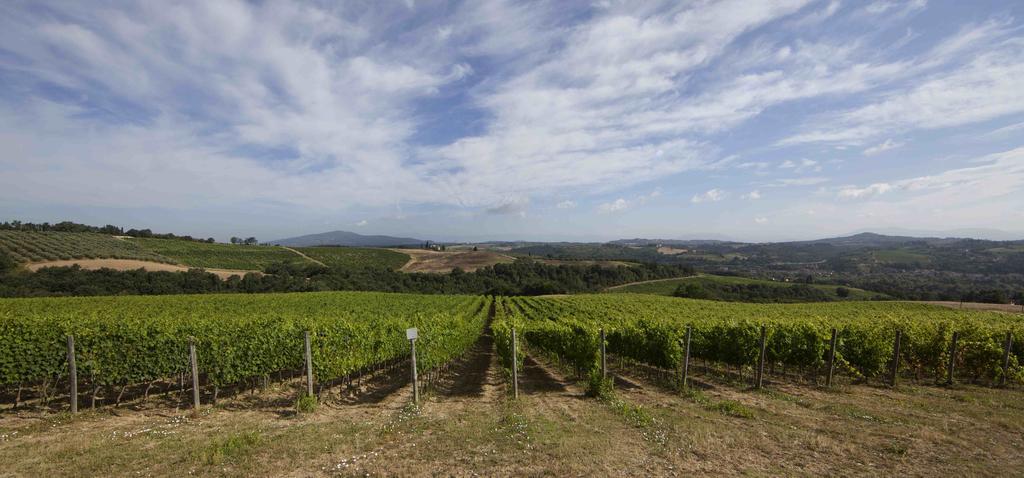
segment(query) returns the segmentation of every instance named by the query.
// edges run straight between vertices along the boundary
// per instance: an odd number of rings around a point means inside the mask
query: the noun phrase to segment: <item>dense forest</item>
[[[770,302],[777,303],[820,302],[830,301],[849,296],[849,289],[837,286],[835,295],[831,295],[822,290],[806,284],[779,285],[759,284],[735,284],[708,282],[706,283],[689,283],[678,286],[672,295],[676,297],[727,301],[764,303]]]

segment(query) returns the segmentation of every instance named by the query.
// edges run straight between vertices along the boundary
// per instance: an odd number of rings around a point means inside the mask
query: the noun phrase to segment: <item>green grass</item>
[[[18,263],[79,259],[127,259],[163,262],[175,262],[170,259],[150,250],[146,250],[134,242],[118,239],[110,235],[91,233],[10,231],[0,231],[0,254],[5,254]]]
[[[678,286],[689,283],[696,283],[702,285],[715,283],[720,284],[765,284],[782,287],[792,285],[794,283],[781,282],[729,276],[702,275],[693,277],[635,284],[609,290],[609,292],[620,293],[633,293],[671,296]],[[843,300],[869,300],[881,294],[851,287],[846,287],[850,292],[849,296]],[[812,287],[819,289],[836,299],[840,299],[836,294],[837,285],[811,284]]]
[[[254,270],[263,270],[266,266],[280,262],[308,262],[306,259],[284,248],[275,246],[250,246],[216,243],[208,243],[168,239],[134,238],[129,241],[154,254],[170,258],[188,266],[206,268]]]
[[[371,267],[382,267],[394,270],[399,269],[411,259],[408,255],[390,250],[373,248],[339,247],[307,247],[295,249],[308,256],[323,263],[329,267],[348,268]]]

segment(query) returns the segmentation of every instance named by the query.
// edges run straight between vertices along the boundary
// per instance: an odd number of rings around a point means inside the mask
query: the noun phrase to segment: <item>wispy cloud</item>
[[[867,156],[871,156],[902,147],[904,143],[897,142],[890,138],[881,143],[871,147],[867,148],[862,153]]]
[[[716,188],[707,191],[701,194],[694,195],[691,199],[691,203],[697,204],[707,202],[719,202],[727,196],[727,191]]]
[[[164,210],[166,219],[206,214],[240,222],[238,211],[272,211],[310,224],[317,214],[358,226],[362,217],[385,217],[446,230],[445,218],[466,217],[493,223],[541,224],[544,210],[571,210],[580,223],[601,223],[596,213],[634,211],[662,193],[702,203],[733,197],[756,201],[769,188],[821,187],[833,207],[861,207],[928,193],[937,207],[988,201],[994,211],[1013,201],[990,191],[1011,191],[1016,172],[1010,159],[998,163],[1009,172],[977,196],[951,193],[931,184],[961,185],[950,172],[909,180],[875,171],[865,180],[854,161],[899,148],[902,170],[934,171],[934,147],[949,150],[949,170],[967,178],[992,171],[962,158],[1008,146],[1022,129],[1024,54],[1020,21],[1001,7],[978,5],[969,20],[944,2],[811,0],[619,3],[607,2],[379,2],[358,7],[320,2],[210,2],[90,4],[44,1],[7,5],[0,19],[0,72],[5,82],[0,97],[0,212],[103,209],[124,218],[149,217],[137,209]],[[943,139],[953,127],[981,129],[967,149]],[[772,188],[761,203],[736,203],[746,208],[798,200]],[[694,195],[693,184],[714,184],[717,188]],[[751,225],[749,209],[733,222]],[[530,203],[548,205],[526,218]],[[892,217],[872,209],[875,221]],[[773,227],[786,219],[772,212]]]

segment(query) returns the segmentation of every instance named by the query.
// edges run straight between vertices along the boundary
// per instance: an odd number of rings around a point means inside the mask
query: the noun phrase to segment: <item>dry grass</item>
[[[65,267],[77,265],[86,270],[111,269],[121,271],[125,271],[141,269],[148,271],[186,272],[191,268],[186,266],[149,261],[122,259],[73,259],[69,260],[46,261],[30,263],[25,266],[30,270],[35,271],[45,267]],[[233,275],[243,276],[248,273],[262,274],[262,272],[253,270],[211,269],[205,269],[208,273],[213,273],[222,279],[226,279]]]
[[[1024,313],[1024,306],[1013,304],[995,304],[983,303],[947,301],[923,301],[926,303],[955,309],[978,310],[982,310],[1013,313]]]
[[[767,391],[750,391],[744,384],[694,373],[696,388],[684,394],[658,387],[634,370],[619,370],[615,399],[604,401],[585,398],[580,387],[544,363],[529,359],[522,370],[519,401],[511,401],[503,373],[486,343],[434,385],[419,408],[408,405],[411,393],[401,371],[364,381],[360,400],[337,388],[325,392],[315,413],[295,414],[293,404],[302,387],[301,380],[279,384],[257,394],[240,394],[194,416],[171,403],[152,399],[149,404],[85,412],[77,416],[29,411],[0,415],[0,475],[205,476],[482,476],[862,475],[899,475],[1006,476],[1018,474],[1024,463],[1024,404],[1020,391],[963,386],[948,388],[908,385],[895,389],[845,385],[829,391],[772,377]]]
[[[457,267],[467,272],[471,272],[484,267],[502,263],[510,263],[516,261],[513,257],[489,251],[464,251],[460,252],[423,250],[417,249],[391,249],[397,252],[409,255],[411,259],[399,270],[406,272],[447,273]]]

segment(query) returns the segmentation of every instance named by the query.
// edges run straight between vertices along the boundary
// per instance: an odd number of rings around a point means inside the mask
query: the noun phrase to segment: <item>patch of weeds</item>
[[[978,399],[971,395],[953,395],[953,399],[958,402],[965,403],[973,404],[978,403]]]
[[[612,395],[603,399],[616,414],[624,418],[627,423],[641,430],[641,434],[645,440],[661,445],[665,445],[668,440],[668,435],[666,430],[660,424],[646,409],[639,405],[635,405],[620,399]]]
[[[813,404],[797,396],[777,391],[765,389],[761,389],[758,393],[761,393],[773,399],[790,403],[792,403],[805,408],[811,408]]]
[[[259,432],[255,431],[249,431],[230,435],[225,439],[215,441],[196,454],[196,460],[207,465],[219,465],[232,462],[246,455],[250,454],[253,450],[261,441],[261,436]]]
[[[316,396],[303,394],[301,397],[296,400],[295,405],[296,412],[301,414],[306,413],[312,413],[316,411],[317,405],[317,400]]]
[[[529,432],[529,424],[525,416],[517,412],[513,412],[503,416],[498,426],[495,431],[502,436],[515,443],[522,448],[529,450],[534,448],[533,440]]]
[[[716,401],[711,399],[699,389],[689,388],[683,391],[683,395],[706,409],[724,414],[725,415],[740,418],[753,418],[754,412],[748,407],[738,402],[730,400]]]
[[[595,370],[590,372],[587,383],[586,394],[587,396],[605,399],[611,399],[613,396],[613,379],[606,377],[602,377],[599,370]]]
[[[716,403],[711,406],[712,409],[726,415],[741,418],[753,418],[754,414],[752,410],[739,402],[730,400],[724,400]]]
[[[406,405],[390,420],[382,427],[382,433],[391,433],[401,428],[408,423],[419,417],[420,409],[418,405],[410,402]]]
[[[902,442],[898,441],[889,444],[883,447],[883,450],[888,453],[898,456],[905,456],[909,451],[909,444]]]

